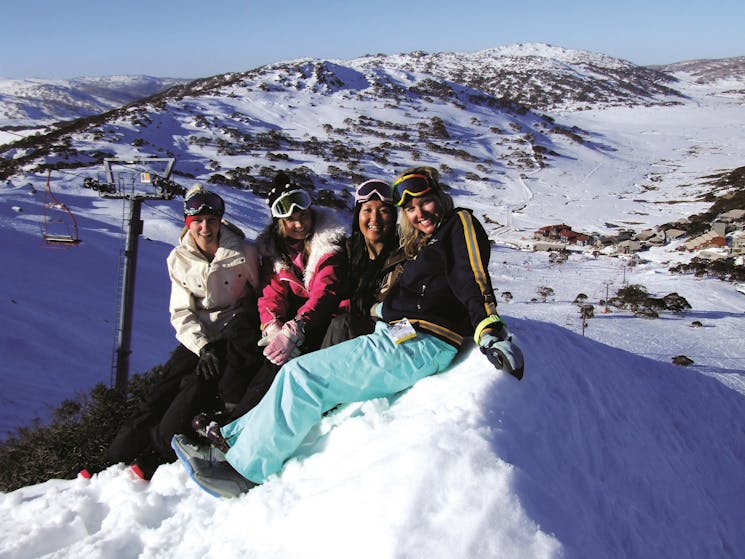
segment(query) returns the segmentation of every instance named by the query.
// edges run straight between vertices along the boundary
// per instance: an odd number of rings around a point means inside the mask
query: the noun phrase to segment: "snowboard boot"
[[[208,444],[202,444],[194,442],[184,435],[176,434],[172,439],[171,446],[179,460],[190,473],[194,470],[196,466],[205,463],[221,462],[225,461],[225,457],[224,453]]]
[[[247,491],[256,485],[243,477],[226,461],[224,455],[220,450],[207,445],[195,444],[182,435],[174,435],[171,445],[179,460],[190,476],[201,489],[215,497],[235,497]]]
[[[229,451],[229,446],[221,433],[219,425],[217,421],[205,413],[199,413],[192,421],[191,425],[195,432],[223,453]]]
[[[201,463],[194,471],[192,478],[203,490],[212,496],[226,498],[233,498],[247,492],[257,485],[245,478],[238,472],[226,461],[221,462]]]

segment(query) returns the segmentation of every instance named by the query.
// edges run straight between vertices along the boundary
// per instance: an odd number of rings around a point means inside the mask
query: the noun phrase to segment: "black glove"
[[[200,358],[195,371],[198,376],[205,380],[210,380],[219,377],[220,373],[220,360],[214,347],[209,343],[200,349]]]

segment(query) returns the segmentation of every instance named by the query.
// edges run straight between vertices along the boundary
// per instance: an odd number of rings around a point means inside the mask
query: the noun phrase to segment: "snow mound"
[[[327,415],[281,472],[239,499],[217,500],[196,488],[178,463],[160,467],[150,484],[132,479],[124,465],[113,466],[90,480],[55,480],[0,496],[0,555],[4,558],[40,557],[271,557],[275,558],[398,557],[594,557],[733,557],[745,554],[742,512],[745,503],[743,395],[708,376],[603,345],[546,322],[506,318],[527,359],[526,376],[522,382],[494,370],[478,350],[469,347],[445,373],[424,379],[409,390],[394,397],[345,406]]]

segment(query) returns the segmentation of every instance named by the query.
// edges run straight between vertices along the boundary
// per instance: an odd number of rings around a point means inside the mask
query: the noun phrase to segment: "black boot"
[[[218,449],[224,453],[228,451],[230,447],[222,435],[220,429],[218,422],[205,413],[199,413],[192,421],[192,427],[196,433]]]

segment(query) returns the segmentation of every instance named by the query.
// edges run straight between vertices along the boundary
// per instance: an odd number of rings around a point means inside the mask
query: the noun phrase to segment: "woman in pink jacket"
[[[334,212],[313,206],[309,193],[293,182],[283,173],[278,173],[268,199],[273,221],[257,240],[261,264],[262,293],[259,298],[259,314],[264,336],[261,342],[266,358],[279,367],[293,357],[319,348],[331,319],[337,313],[340,303],[346,294],[342,292],[346,269],[346,256],[344,252],[345,228],[336,218]]]
[[[196,432],[209,440],[221,425],[240,417],[255,406],[269,389],[280,367],[294,357],[319,349],[332,318],[341,311],[340,305],[347,296],[344,289],[347,261],[344,250],[345,228],[329,209],[314,207],[309,193],[281,171],[275,178],[268,199],[272,220],[268,227],[258,236],[256,243],[260,260],[260,281],[262,289],[257,302],[263,337],[258,342],[262,348],[265,361],[253,376],[241,400],[224,415],[216,418],[202,413],[194,419],[192,425]]]

